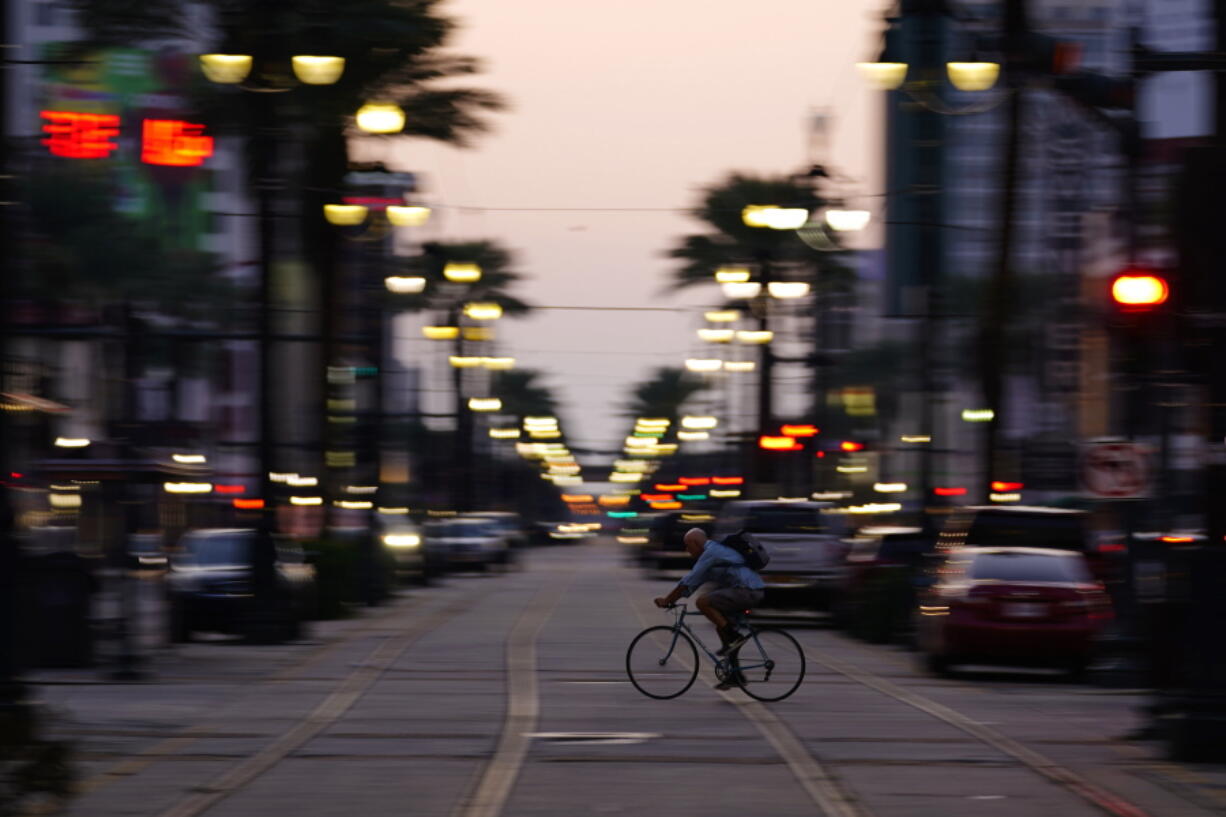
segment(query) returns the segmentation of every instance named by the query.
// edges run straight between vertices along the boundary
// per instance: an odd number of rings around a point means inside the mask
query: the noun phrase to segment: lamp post
[[[202,72],[213,83],[232,85],[248,93],[246,97],[248,126],[248,166],[256,197],[259,288],[258,353],[258,421],[257,458],[259,471],[256,488],[262,504],[258,511],[257,542],[253,556],[253,587],[260,614],[275,614],[275,545],[273,539],[276,523],[271,474],[275,467],[273,381],[273,268],[276,252],[276,202],[282,184],[277,171],[277,94],[294,87],[282,64],[247,53],[208,53],[199,57]],[[296,55],[289,60],[293,75],[301,84],[322,85],[335,83],[344,71],[344,58],[334,56]],[[275,28],[274,11],[266,4],[260,4],[256,24],[257,36],[270,37]],[[257,633],[262,621],[253,622]]]

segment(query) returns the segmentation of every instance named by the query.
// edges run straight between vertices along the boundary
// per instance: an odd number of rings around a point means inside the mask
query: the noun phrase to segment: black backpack
[[[723,544],[733,549],[743,557],[747,566],[756,571],[762,570],[770,561],[770,556],[766,547],[755,537],[746,530],[742,529],[725,537]]]

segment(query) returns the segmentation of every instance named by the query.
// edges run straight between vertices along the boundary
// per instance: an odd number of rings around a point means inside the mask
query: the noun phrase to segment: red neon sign
[[[148,164],[185,167],[199,165],[214,152],[214,139],[203,134],[205,125],[178,120],[165,120],[145,119],[142,128],[142,161]]]
[[[110,140],[119,135],[119,116],[111,114],[95,114],[59,111],[41,111],[40,116],[47,121],[42,127],[42,131],[49,135],[42,142],[53,155],[69,158],[106,158],[110,153],[118,148],[118,144]]]

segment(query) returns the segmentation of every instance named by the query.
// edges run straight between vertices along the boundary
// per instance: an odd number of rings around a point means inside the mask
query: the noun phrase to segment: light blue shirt
[[[742,555],[732,548],[712,540],[707,540],[702,553],[690,571],[680,580],[679,585],[686,587],[684,595],[688,597],[692,592],[707,582],[714,582],[721,588],[743,588],[753,590],[764,590],[764,583],[758,573],[747,566]]]

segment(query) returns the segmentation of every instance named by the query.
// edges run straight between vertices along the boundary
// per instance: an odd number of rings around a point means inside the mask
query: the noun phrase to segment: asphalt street
[[[1105,689],[1040,674],[967,673],[953,679],[928,678],[902,648],[861,645],[813,620],[789,619],[787,626],[804,647],[809,671],[797,693],[780,703],[757,703],[739,690],[719,691],[709,664],[689,691],[675,700],[649,700],[627,682],[624,650],[638,631],[669,618],[650,604],[670,583],[630,566],[616,544],[599,541],[531,550],[511,572],[454,576],[430,588],[407,590],[386,606],[314,626],[307,641],[281,646],[250,646],[221,636],[170,648],[146,639],[148,681],[110,682],[104,670],[39,671],[31,677],[39,700],[55,713],[54,730],[75,743],[81,775],[75,798],[45,810],[82,817],[195,817],[440,815],[447,816],[642,814],[868,817],[1095,815],[1173,817],[1226,813],[1226,773],[1217,767],[1169,763],[1155,744],[1127,739],[1140,723],[1141,691]]]

